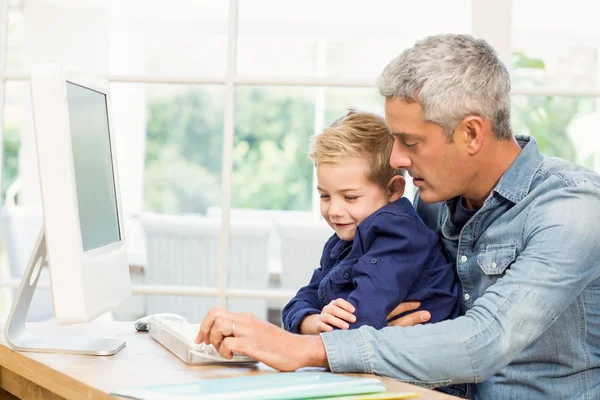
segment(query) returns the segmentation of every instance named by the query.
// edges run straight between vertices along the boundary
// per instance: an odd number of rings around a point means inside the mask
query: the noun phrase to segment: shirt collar
[[[516,203],[523,199],[529,192],[534,175],[541,165],[543,161],[543,157],[539,150],[536,140],[532,137],[528,136],[515,136],[516,139],[522,150],[516,159],[501,177],[493,191],[510,201]]]

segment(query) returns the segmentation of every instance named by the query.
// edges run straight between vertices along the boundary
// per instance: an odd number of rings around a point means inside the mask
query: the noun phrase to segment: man
[[[465,35],[440,35],[427,38],[402,53],[385,68],[377,84],[385,99],[386,120],[395,138],[390,164],[407,170],[420,192],[416,207],[425,222],[438,233],[456,264],[455,268],[463,286],[462,317],[441,323],[398,328],[339,330],[315,336],[295,336],[246,314],[237,314],[213,308],[202,324],[198,339],[213,343],[224,356],[238,350],[283,371],[306,366],[327,366],[334,372],[361,372],[387,376],[430,387],[463,382],[477,382],[476,397],[490,399],[568,399],[600,399],[600,199],[600,176],[566,161],[541,156],[534,138],[514,137],[510,127],[510,76],[489,44]]]

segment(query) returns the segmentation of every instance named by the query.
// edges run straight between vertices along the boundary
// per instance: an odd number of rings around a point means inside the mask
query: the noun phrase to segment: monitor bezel
[[[117,150],[111,104],[111,98],[108,81],[97,75],[58,64],[34,64],[31,68],[31,89],[34,123],[34,136],[36,144],[45,233],[45,243],[48,253],[52,294],[55,315],[59,323],[73,323],[89,321],[114,308],[132,294],[128,261],[124,218],[120,187]],[[84,251],[80,224],[67,96],[67,81],[94,90],[106,95],[112,162],[120,240],[98,248]]]

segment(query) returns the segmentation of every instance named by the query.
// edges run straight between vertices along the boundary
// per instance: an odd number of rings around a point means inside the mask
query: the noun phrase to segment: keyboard
[[[176,321],[159,317],[151,317],[149,320],[149,331],[151,336],[183,361],[189,364],[195,365],[199,364],[244,363],[257,363],[258,361],[251,357],[235,353],[232,359],[227,359],[219,354],[213,346],[202,343],[198,344],[193,342],[196,337],[199,329],[199,324],[193,324],[182,321]]]

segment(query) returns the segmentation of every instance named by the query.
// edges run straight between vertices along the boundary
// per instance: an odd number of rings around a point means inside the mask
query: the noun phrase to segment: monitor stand
[[[45,228],[43,224],[41,229],[15,298],[5,325],[5,339],[12,348],[18,351],[24,351],[54,353],[63,353],[89,355],[113,355],[126,346],[126,342],[121,339],[66,335],[59,333],[55,335],[34,335],[26,329],[25,322],[27,313],[40,276],[42,267],[47,259],[47,251],[45,237]]]

